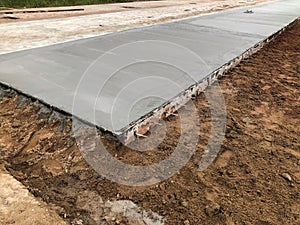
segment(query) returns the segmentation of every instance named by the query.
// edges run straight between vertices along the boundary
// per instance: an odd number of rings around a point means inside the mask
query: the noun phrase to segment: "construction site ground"
[[[226,134],[218,157],[210,167],[203,172],[199,171],[198,164],[210,136],[211,121],[209,105],[203,93],[193,101],[199,112],[200,127],[199,134],[199,141],[196,152],[188,164],[174,176],[159,184],[148,187],[130,187],[117,184],[104,178],[93,170],[84,160],[77,146],[71,131],[71,120],[63,121],[59,119],[49,120],[50,114],[41,113],[40,106],[18,94],[1,87],[0,118],[0,224],[78,224],[147,224],[147,221],[170,225],[178,224],[209,225],[280,225],[285,224],[300,225],[300,86],[299,82],[300,66],[300,21],[296,23],[250,58],[244,61],[219,81],[226,102],[227,118]],[[126,163],[134,165],[148,165],[162,160],[174,151],[180,132],[178,117],[172,116],[166,119],[167,135],[165,139],[158,147],[146,152],[134,151],[122,145],[108,134],[103,134],[103,140],[112,155]],[[1,48],[2,52],[23,49],[29,41],[13,30],[0,37]],[[44,44],[43,37],[38,35],[32,42],[36,46]],[[181,114],[188,116],[189,112],[183,108]],[[64,39],[48,37],[52,40],[61,41]],[[158,132],[156,127],[151,132]],[[16,23],[10,23],[16,26],[21,26]],[[68,33],[64,38],[72,36]]]

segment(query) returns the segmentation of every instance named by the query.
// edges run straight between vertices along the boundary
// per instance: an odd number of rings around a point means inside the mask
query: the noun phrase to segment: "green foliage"
[[[6,8],[4,7],[13,8],[28,8],[43,7],[62,6],[81,5],[102,4],[106,3],[123,2],[130,2],[130,0],[0,0],[0,8]]]

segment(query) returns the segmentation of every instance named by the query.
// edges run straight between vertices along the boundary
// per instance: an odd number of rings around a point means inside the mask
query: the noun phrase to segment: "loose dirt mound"
[[[0,104],[0,137],[1,159],[10,173],[26,186],[34,195],[50,205],[67,221],[73,224],[134,224],[133,220],[128,219],[121,215],[110,216],[110,208],[106,208],[104,202],[108,200],[131,200],[139,206],[165,217],[165,224],[212,224],[228,224],[267,225],[300,224],[300,86],[299,82],[300,66],[300,24],[299,22],[279,37],[250,59],[243,62],[219,82],[224,94],[228,115],[226,136],[217,160],[203,173],[198,171],[198,164],[209,137],[210,121],[210,110],[204,96],[200,96],[193,102],[199,108],[199,118],[201,122],[200,139],[196,153],[188,164],[173,177],[155,186],[134,188],[122,186],[104,179],[90,168],[83,159],[70,133],[70,121],[54,116],[50,111],[40,110],[38,106],[19,96],[12,94],[3,98]],[[133,151],[121,145],[107,134],[104,139],[111,153],[124,162],[139,165],[148,164],[159,161],[169,155],[177,145],[179,132],[178,119],[175,116],[166,120],[168,131],[167,137],[159,147],[145,153]],[[135,223],[142,224],[141,220]]]

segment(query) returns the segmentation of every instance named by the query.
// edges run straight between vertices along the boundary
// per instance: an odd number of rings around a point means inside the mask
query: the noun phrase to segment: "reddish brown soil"
[[[83,208],[82,203],[92,201],[91,196],[100,195],[104,200],[121,199],[131,200],[145,209],[150,209],[167,218],[166,224],[173,225],[177,224],[264,225],[300,224],[300,82],[300,21],[293,26],[270,43],[262,50],[249,59],[243,62],[220,81],[220,86],[224,93],[228,115],[226,136],[217,160],[203,173],[198,170],[198,164],[209,137],[210,121],[210,112],[204,95],[198,97],[193,103],[198,107],[201,126],[199,133],[200,138],[196,153],[187,165],[174,176],[158,185],[135,188],[119,185],[103,178],[91,169],[83,159],[70,133],[70,120],[66,125],[58,119],[48,122],[48,116],[40,113],[38,107],[29,101],[24,102],[20,96],[13,95],[4,97],[0,104],[0,156],[7,169],[35,195],[47,203],[69,222],[75,224],[78,219],[82,219],[85,224],[130,224],[127,220],[121,217],[115,222],[103,219],[107,212],[101,212],[102,219],[95,221],[93,205]],[[129,150],[107,135],[105,140],[111,152],[125,162],[138,165],[157,162],[172,152],[178,140],[179,130],[177,117],[167,118],[168,136],[159,147],[146,153]]]

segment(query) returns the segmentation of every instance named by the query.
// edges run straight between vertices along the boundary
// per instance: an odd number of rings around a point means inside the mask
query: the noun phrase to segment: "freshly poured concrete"
[[[45,47],[18,52],[4,55],[0,55],[0,81],[65,111],[71,113],[80,118],[116,133],[126,126],[182,92],[191,85],[201,80],[224,64],[273,34],[300,16],[300,0],[282,0],[256,6],[234,9],[189,19],[137,29]],[[244,13],[247,9],[252,10],[254,13]]]

